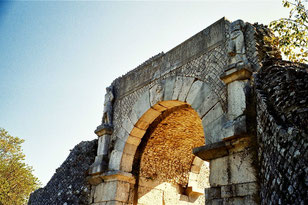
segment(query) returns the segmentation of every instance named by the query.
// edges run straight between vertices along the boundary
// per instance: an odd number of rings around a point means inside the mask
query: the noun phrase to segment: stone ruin
[[[308,65],[282,61],[279,50],[262,39],[266,36],[273,35],[266,26],[255,24],[245,23],[241,20],[231,22],[223,18],[166,53],[160,53],[133,70],[113,81],[106,93],[102,123],[95,131],[98,136],[98,146],[94,150],[97,155],[86,162],[79,162],[81,168],[85,163],[88,170],[86,174],[82,168],[79,172],[83,178],[76,183],[67,179],[58,180],[56,188],[51,186],[60,176],[57,172],[47,186],[31,195],[29,204],[87,204],[97,205],[152,204],[172,205],[179,204],[307,204],[308,200],[308,129]],[[66,178],[74,176],[74,168],[65,166],[62,170],[66,171]],[[69,187],[74,187],[70,195],[60,195],[49,190],[57,190],[67,193]],[[81,197],[76,197],[76,191],[82,187],[88,187]],[[44,198],[51,199],[44,203]],[[88,152],[84,150],[81,156]]]

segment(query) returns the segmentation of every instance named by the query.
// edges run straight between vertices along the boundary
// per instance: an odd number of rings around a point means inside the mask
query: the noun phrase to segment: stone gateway
[[[307,203],[308,167],[308,137],[307,133],[308,105],[308,82],[307,65],[291,63],[279,60],[281,56],[278,49],[264,41],[264,37],[273,35],[266,26],[255,24],[245,23],[241,20],[231,22],[224,17],[166,53],[160,53],[126,74],[114,80],[107,92],[102,124],[95,131],[98,137],[97,155],[89,170],[88,182],[92,185],[88,204],[97,205],[152,204],[156,205],[195,204],[232,204],[236,205],[271,204],[303,204]],[[292,95],[284,90],[292,90]],[[287,80],[288,84],[281,83]],[[299,75],[301,80],[296,80]]]

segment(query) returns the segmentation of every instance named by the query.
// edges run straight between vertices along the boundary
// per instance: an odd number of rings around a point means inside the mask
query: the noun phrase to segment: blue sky
[[[80,141],[96,139],[96,135],[93,132],[100,123],[102,114],[105,89],[116,78],[124,74],[152,56],[162,51],[166,52],[180,43],[224,16],[231,20],[242,19],[251,23],[258,22],[267,24],[272,20],[288,15],[288,10],[283,8],[280,0],[256,1],[230,1],[207,1],[189,2],[183,1],[153,2],[145,1],[141,2],[71,1],[28,1],[4,2],[0,3],[0,126],[8,130],[11,135],[26,139],[23,148],[26,158],[26,162],[35,169],[34,174],[45,184],[68,155],[70,150]]]

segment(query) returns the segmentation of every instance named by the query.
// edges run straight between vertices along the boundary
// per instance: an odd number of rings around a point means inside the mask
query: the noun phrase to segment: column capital
[[[98,126],[95,131],[94,131],[97,136],[99,137],[105,135],[111,135],[113,132],[113,127],[110,126],[105,124],[102,124]]]
[[[239,66],[234,66],[228,67],[225,71],[220,77],[221,80],[226,84],[228,84],[235,81],[239,80],[243,80],[250,79],[252,72],[249,64],[245,65]]]

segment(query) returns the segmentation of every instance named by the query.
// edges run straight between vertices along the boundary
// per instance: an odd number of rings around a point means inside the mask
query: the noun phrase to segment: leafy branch
[[[287,8],[291,8],[288,18],[281,18],[277,20],[272,21],[269,26],[275,33],[277,35],[270,38],[267,37],[263,40],[269,41],[273,44],[278,46],[282,53],[291,61],[296,62],[307,63],[308,61],[308,11],[305,7],[305,4],[307,4],[308,0],[292,0],[294,1],[287,0],[283,0],[283,6]]]

